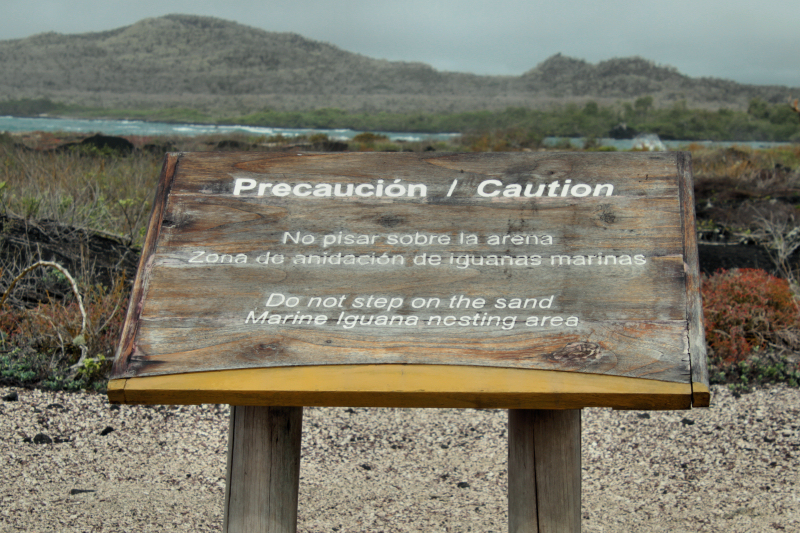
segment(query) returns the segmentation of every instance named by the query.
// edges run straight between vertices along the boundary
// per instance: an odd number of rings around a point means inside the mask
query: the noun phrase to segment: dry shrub
[[[125,157],[93,149],[79,149],[59,151],[37,151],[15,146],[0,145],[0,213],[25,220],[49,220],[70,226],[108,232],[125,237],[132,245],[142,242],[162,157],[141,151]]]
[[[796,170],[800,162],[800,144],[759,150],[738,146],[723,148],[704,147],[696,144],[691,144],[687,147],[692,154],[693,173],[699,182],[709,180],[723,189],[736,189],[751,195],[773,194],[800,187],[800,173]]]
[[[737,199],[789,196],[795,195],[800,187],[800,147],[783,147],[766,150],[753,150],[748,148],[732,147],[721,149],[697,148],[690,144],[695,185],[701,192],[716,192],[718,201]]]
[[[68,297],[58,301],[54,299],[30,309],[6,306],[0,310],[0,330],[3,336],[4,352],[15,356],[17,367],[26,370],[22,375],[9,371],[11,361],[4,361],[3,381],[19,385],[41,385],[51,388],[80,388],[101,386],[109,369],[120,335],[128,298],[128,288],[121,277],[110,287],[95,285],[81,289],[84,306],[87,314],[87,326],[85,334],[81,336],[81,316],[76,299]],[[85,364],[75,367],[84,349],[87,354]]]
[[[527,130],[520,128],[509,128],[504,130],[494,130],[464,135],[461,141],[471,152],[496,152],[519,151],[541,148],[543,137]]]
[[[712,362],[719,364],[729,364],[744,361],[755,349],[800,347],[800,337],[798,329],[800,322],[800,310],[787,280],[778,278],[758,269],[738,269],[729,271],[721,271],[703,279],[702,286],[706,337],[711,353]]]

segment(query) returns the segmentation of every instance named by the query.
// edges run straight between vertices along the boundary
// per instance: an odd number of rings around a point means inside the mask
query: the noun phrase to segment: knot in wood
[[[597,361],[602,357],[602,350],[598,344],[586,342],[570,343],[548,355],[547,360],[564,366],[573,367],[579,367],[587,365]]]

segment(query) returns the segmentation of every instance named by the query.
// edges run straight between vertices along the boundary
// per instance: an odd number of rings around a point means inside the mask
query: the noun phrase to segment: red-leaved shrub
[[[709,347],[713,350],[712,359],[719,363],[734,363],[745,360],[754,348],[763,348],[769,345],[794,348],[798,345],[797,329],[800,324],[800,310],[787,281],[770,275],[765,271],[757,269],[739,269],[728,271],[720,271],[709,277],[703,277],[702,288],[706,339]]]

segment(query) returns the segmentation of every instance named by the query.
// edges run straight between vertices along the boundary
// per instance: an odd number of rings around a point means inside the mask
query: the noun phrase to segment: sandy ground
[[[185,531],[221,531],[228,418],[228,406],[110,406],[102,395],[57,393],[0,387],[0,396],[10,398],[16,391],[18,399],[0,401],[0,531],[50,532]],[[711,409],[649,413],[590,409],[583,410],[583,532],[753,532],[800,531],[800,391],[776,386],[737,398],[714,387]],[[302,532],[503,532],[507,530],[507,414],[503,411],[481,410],[308,408],[304,420],[298,530]]]

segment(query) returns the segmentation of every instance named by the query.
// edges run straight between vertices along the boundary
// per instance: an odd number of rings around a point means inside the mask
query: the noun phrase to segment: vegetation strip
[[[321,108],[298,111],[289,111],[266,108],[242,115],[224,116],[183,107],[160,109],[117,109],[85,107],[54,102],[46,98],[0,101],[0,115],[27,116],[51,115],[75,118],[132,119],[168,122],[230,125],[242,125],[285,128],[351,129],[361,131],[417,132],[428,133],[450,132],[475,135],[491,132],[502,134],[521,147],[537,147],[545,137],[631,138],[639,132],[653,133],[666,140],[753,141],[800,141],[800,113],[792,101],[770,103],[754,97],[744,112],[720,107],[717,111],[689,107],[684,99],[663,107],[656,107],[652,97],[644,96],[631,101],[620,100],[616,105],[602,106],[591,100],[583,104],[570,103],[543,109],[523,107],[509,107],[503,110],[485,110],[453,113],[429,112],[351,112],[334,108]]]

